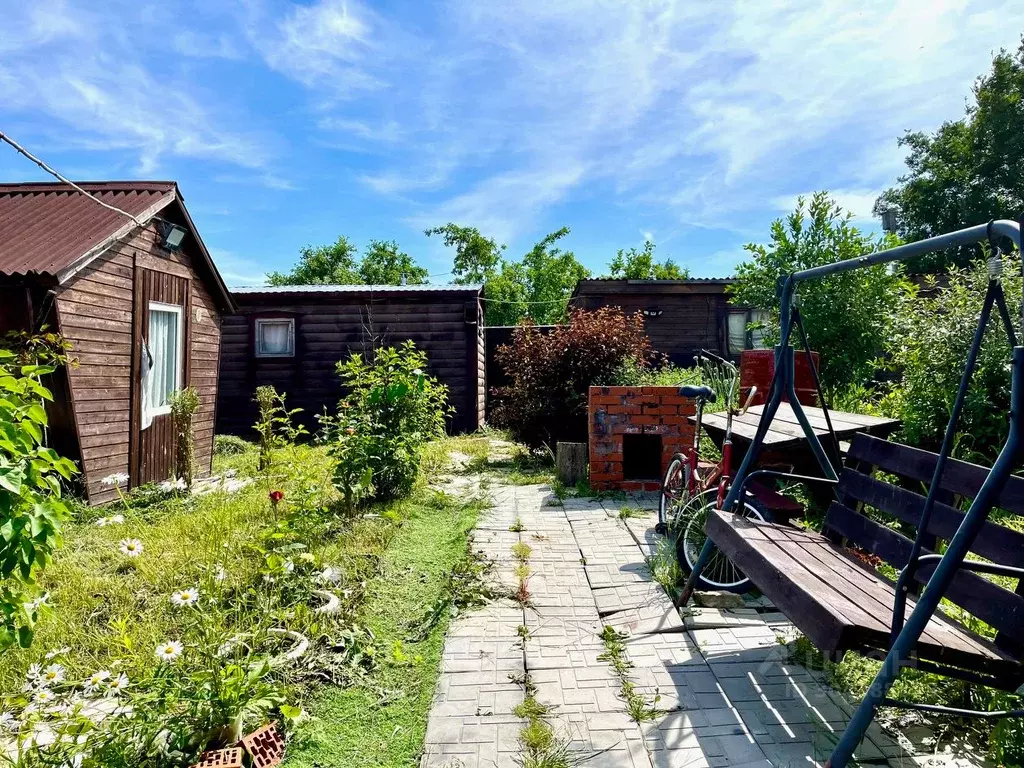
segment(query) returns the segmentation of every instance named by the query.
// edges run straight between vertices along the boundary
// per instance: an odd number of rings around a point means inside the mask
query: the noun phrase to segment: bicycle
[[[687,576],[693,570],[705,541],[704,524],[710,510],[721,508],[731,484],[732,474],[732,424],[734,416],[744,414],[757,393],[757,387],[752,387],[741,409],[735,407],[739,375],[735,364],[709,352],[702,350],[697,359],[699,366],[706,360],[721,369],[724,384],[727,421],[720,459],[717,463],[702,462],[700,456],[703,411],[706,404],[717,402],[717,393],[711,387],[686,385],[679,388],[679,395],[696,401],[696,421],[693,446],[673,456],[662,481],[657,532],[674,537],[679,565]],[[716,549],[698,580],[698,589],[743,593],[749,590],[751,584],[742,571]],[[742,503],[744,516],[771,522],[774,516],[754,495],[746,493]]]

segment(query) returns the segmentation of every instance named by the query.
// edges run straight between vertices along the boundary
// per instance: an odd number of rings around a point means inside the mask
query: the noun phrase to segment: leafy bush
[[[35,580],[38,571],[47,565],[60,542],[62,524],[70,514],[62,495],[62,481],[70,480],[77,472],[75,465],[44,445],[44,432],[48,422],[44,403],[53,399],[51,392],[40,382],[67,361],[64,342],[55,336],[53,343],[19,343],[20,350],[0,349],[0,649],[16,644],[27,647],[32,641],[34,625],[47,596],[40,596]]]
[[[886,337],[886,315],[897,295],[902,279],[885,264],[804,283],[799,286],[800,307],[811,348],[820,352],[823,384],[836,387],[870,377]],[[860,232],[851,222],[851,214],[845,214],[826,192],[814,193],[809,203],[799,197],[796,210],[784,220],[779,219],[772,223],[770,245],[746,245],[753,258],[737,267],[737,283],[728,288],[734,303],[770,311],[772,319],[764,330],[766,343],[773,344],[778,340],[778,317],[777,280],[795,271],[853,258],[895,245],[897,241],[890,236],[875,238]],[[799,344],[795,328],[792,343]]]
[[[191,487],[196,470],[195,463],[195,443],[193,427],[193,417],[200,404],[198,393],[194,387],[187,387],[171,394],[170,405],[175,441],[174,468],[174,476],[183,480],[187,489]]]
[[[272,385],[257,386],[255,399],[258,405],[259,419],[253,428],[258,432],[260,453],[259,470],[264,471],[270,469],[274,449],[294,442],[306,432],[305,427],[293,424],[293,417],[302,412],[302,408],[288,410],[286,406],[286,395],[278,393]]]
[[[492,415],[494,425],[508,430],[514,439],[531,447],[552,446],[558,441],[587,441],[587,388],[611,377],[626,364],[640,371],[651,363],[650,343],[645,333],[642,313],[627,315],[618,307],[605,307],[594,311],[576,310],[570,313],[568,324],[544,335],[528,322],[517,327],[509,344],[497,348],[496,359],[512,381],[508,387],[494,388],[495,404]]]
[[[890,387],[880,406],[902,420],[901,441],[933,450],[938,448],[953,405],[989,279],[985,262],[979,260],[970,267],[949,271],[947,287],[937,287],[933,277],[924,290],[908,285],[896,303],[889,320],[886,348],[889,367],[900,374],[900,381]],[[961,418],[956,454],[964,458],[992,462],[1007,433],[1010,387],[1009,346],[997,313],[993,312]],[[1020,338],[1021,294],[1021,265],[1018,257],[1004,259],[1002,281],[1011,317]]]
[[[336,462],[335,483],[350,510],[367,496],[383,501],[405,495],[411,490],[417,476],[421,451],[426,442],[444,434],[445,420],[452,409],[447,404],[447,387],[423,372],[427,362],[426,354],[408,340],[397,349],[390,347],[377,348],[366,356],[354,354],[346,361],[338,362],[337,370],[348,393],[334,417],[321,417],[325,439]]]
[[[227,456],[240,455],[246,453],[254,448],[253,444],[235,435],[215,435],[214,451],[217,456]]]

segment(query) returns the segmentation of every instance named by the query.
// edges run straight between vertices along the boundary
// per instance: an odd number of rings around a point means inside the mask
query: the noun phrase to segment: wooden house
[[[703,278],[680,280],[639,280],[599,278],[580,280],[574,292],[572,306],[587,309],[594,309],[605,306],[618,306],[628,313],[643,312],[645,319],[645,329],[655,350],[666,355],[675,365],[690,365],[696,353],[703,349],[737,360],[744,350],[762,348],[761,333],[747,328],[752,323],[762,318],[757,311],[730,304],[726,289],[734,281],[730,278]]]
[[[132,216],[107,208],[64,184],[0,184],[0,334],[11,329],[36,330],[45,325],[60,332],[72,345],[72,355],[79,363],[57,373],[52,384],[56,398],[50,413],[50,445],[81,464],[83,492],[92,504],[115,499],[118,491],[103,479],[115,475],[128,476],[123,488],[172,479],[173,439],[167,398],[171,392],[189,385],[197,388],[201,404],[194,421],[197,458],[201,471],[209,471],[212,458],[222,313],[233,308],[232,299],[196,229],[175,182],[104,182],[81,184],[94,197]]]
[[[317,426],[315,418],[326,407],[333,412],[343,394],[335,364],[355,352],[364,352],[376,345],[395,345],[410,339],[428,356],[428,372],[449,388],[449,401],[455,411],[448,427],[455,432],[473,431],[484,424],[485,372],[481,285],[312,285],[240,288],[231,291],[238,311],[224,317],[220,377],[220,401],[217,431],[252,438],[257,415],[253,397],[257,386],[268,384],[287,395],[287,406],[303,408],[302,420],[311,430]]]

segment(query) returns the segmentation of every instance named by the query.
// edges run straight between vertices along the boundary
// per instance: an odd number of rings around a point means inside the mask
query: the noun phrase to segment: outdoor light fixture
[[[882,224],[882,228],[885,232],[895,234],[897,231],[897,213],[895,208],[886,208],[881,211]]]
[[[184,227],[167,221],[164,226],[162,247],[173,252],[180,250],[187,231]]]
[[[642,310],[644,316],[649,317],[658,317],[663,314],[663,310],[657,307],[652,307],[650,308],[646,308]]]

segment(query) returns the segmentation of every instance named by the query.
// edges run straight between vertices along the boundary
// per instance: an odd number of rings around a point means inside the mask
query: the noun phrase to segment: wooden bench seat
[[[877,569],[883,562],[898,570],[906,566],[937,457],[933,453],[860,434],[853,441],[821,534],[782,524],[767,523],[717,511],[707,517],[706,532],[719,549],[821,650],[836,656],[850,650],[882,656],[889,647],[896,586]],[[943,596],[994,630],[994,640],[983,637],[942,612],[932,618],[915,649],[918,659],[987,676],[995,686],[1014,691],[1024,680],[1024,582],[1006,587],[992,579],[961,568]],[[985,467],[950,459],[947,465],[923,542],[925,552],[942,551],[940,542],[952,538],[965,517],[961,509],[975,494],[989,472]],[[1024,569],[1024,533],[988,520],[971,547],[973,557]],[[1012,477],[999,496],[999,507],[1016,515],[1024,514],[1024,478]],[[919,566],[914,579],[923,586],[934,571],[935,562]],[[911,596],[906,615],[914,609]]]
[[[762,592],[823,652],[839,655],[849,650],[864,652],[873,649],[884,652],[888,647],[895,593],[893,583],[880,577],[875,570],[823,535],[789,526],[761,522],[715,510],[708,517],[705,530],[727,558],[741,569]],[[1021,677],[1021,668],[1018,661],[989,642],[956,623],[938,615],[931,620],[918,645],[917,653],[920,658],[981,671],[997,676]],[[913,600],[909,598],[907,614],[912,610]]]

